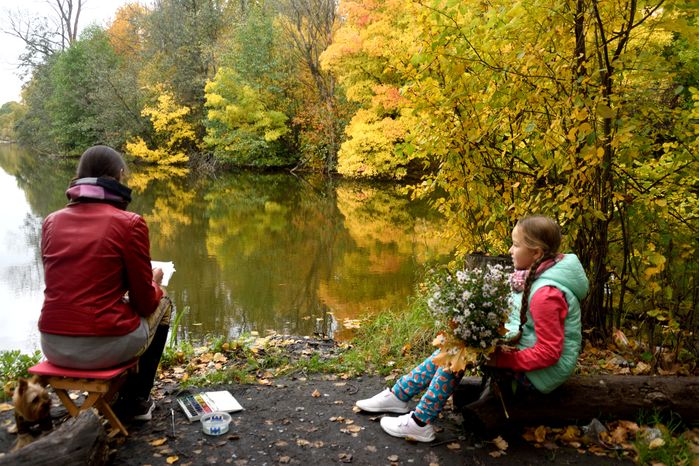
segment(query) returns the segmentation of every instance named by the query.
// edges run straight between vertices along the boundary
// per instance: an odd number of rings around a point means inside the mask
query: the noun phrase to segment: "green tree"
[[[102,143],[120,148],[132,134],[142,133],[145,124],[139,114],[141,94],[122,58],[116,55],[104,30],[95,26],[84,31],[80,39],[65,51],[54,54],[43,64],[35,68],[32,78],[23,95],[28,111],[18,124],[18,137],[23,142],[51,153],[79,153],[91,145]]]
[[[250,9],[233,23],[221,45],[224,51],[220,59],[222,64],[213,80],[206,85],[207,135],[204,140],[217,158],[225,163],[246,166],[288,166],[296,163],[295,144],[289,126],[289,121],[293,115],[292,80],[295,75],[293,64],[285,57],[283,45],[276,30],[274,19],[276,12],[261,4]]]
[[[285,156],[285,149],[282,138],[290,129],[285,125],[287,118],[284,113],[269,109],[263,100],[263,96],[250,85],[241,80],[240,76],[227,67],[222,67],[212,82],[207,85],[206,91],[208,114],[208,127],[205,142],[214,149],[214,154],[223,162],[244,166],[273,166],[288,165],[291,160]]]
[[[191,109],[187,121],[193,126],[198,138],[204,135],[204,89],[206,82],[214,76],[217,68],[214,48],[223,25],[222,16],[223,3],[215,0],[206,0],[194,2],[186,0],[163,0],[156,3],[153,9],[144,17],[143,30],[144,40],[141,55],[142,65],[140,76],[142,86],[151,87],[159,83],[167,83],[172,90],[176,102]]]
[[[0,140],[8,141],[15,140],[16,136],[15,132],[18,120],[21,119],[26,112],[26,108],[22,105],[14,101],[10,101],[3,104],[0,108]]]
[[[336,85],[334,75],[321,67],[320,58],[321,54],[331,43],[336,20],[337,6],[335,0],[286,0],[280,3],[280,16],[277,21],[282,31],[282,38],[296,65],[299,86],[293,98],[298,101],[293,122],[299,133],[299,148],[306,159],[303,163],[319,163],[327,172],[336,170],[336,159],[343,125],[341,118],[343,111],[343,98]]]

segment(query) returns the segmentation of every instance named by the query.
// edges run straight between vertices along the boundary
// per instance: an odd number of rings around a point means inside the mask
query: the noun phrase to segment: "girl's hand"
[[[153,276],[153,280],[156,284],[161,285],[164,274],[163,269],[158,267],[152,269]]]

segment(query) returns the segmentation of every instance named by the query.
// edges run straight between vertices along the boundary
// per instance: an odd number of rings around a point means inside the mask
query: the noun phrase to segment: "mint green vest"
[[[526,372],[526,376],[541,393],[549,393],[568,379],[575,370],[578,356],[581,349],[581,309],[580,302],[587,292],[588,285],[586,276],[576,256],[570,254],[565,256],[563,260],[544,272],[532,284],[529,300],[531,305],[531,299],[539,288],[546,286],[552,286],[563,292],[568,305],[568,313],[564,322],[564,341],[562,354],[558,362],[552,366],[537,370]],[[522,293],[518,292],[511,295],[512,309],[506,328],[510,331],[506,337],[513,337],[518,332]],[[528,309],[527,320],[522,331],[522,337],[518,344],[519,350],[534,346],[536,339],[533,317]],[[558,267],[565,262],[566,266]]]

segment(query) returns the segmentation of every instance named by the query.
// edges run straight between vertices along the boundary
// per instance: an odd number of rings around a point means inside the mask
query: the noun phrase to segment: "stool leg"
[[[66,408],[69,414],[73,417],[77,416],[80,410],[70,397],[67,392],[63,389],[58,389],[54,387],[55,392],[63,404]]]
[[[115,414],[109,405],[104,399],[105,398],[100,397],[95,404],[95,406],[100,413],[108,420],[111,426],[121,432],[126,436],[128,436],[128,431]]]

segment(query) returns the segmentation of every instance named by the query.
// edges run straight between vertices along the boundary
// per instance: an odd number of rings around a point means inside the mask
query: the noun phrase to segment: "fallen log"
[[[650,414],[657,413],[678,415],[684,423],[697,422],[699,418],[699,377],[587,375],[571,377],[566,383],[547,395],[520,389],[512,396],[506,388],[502,390],[504,401],[490,389],[477,401],[481,388],[481,377],[465,377],[454,393],[454,405],[464,413],[465,423],[477,430],[491,431],[502,427],[545,424],[588,423],[594,418],[637,420],[642,413]]]
[[[0,457],[0,466],[8,465],[17,466],[80,466],[85,465],[98,466],[107,464],[109,451],[106,433],[101,420],[93,410],[87,410],[80,413],[77,417],[69,419],[48,434],[41,437],[23,448]]]

